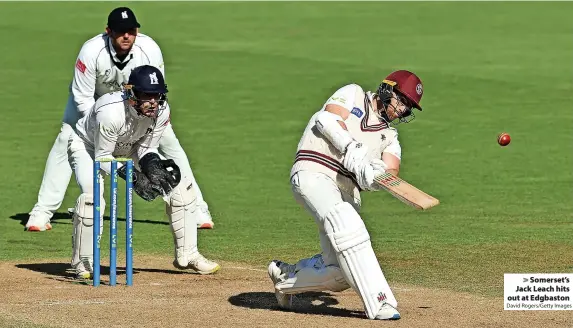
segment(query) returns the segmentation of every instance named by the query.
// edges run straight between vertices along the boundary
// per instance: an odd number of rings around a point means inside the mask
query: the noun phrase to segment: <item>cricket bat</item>
[[[380,186],[391,194],[396,198],[408,205],[421,210],[425,210],[438,205],[439,204],[439,200],[425,193],[398,177],[388,172],[387,172],[375,177],[374,181]]]

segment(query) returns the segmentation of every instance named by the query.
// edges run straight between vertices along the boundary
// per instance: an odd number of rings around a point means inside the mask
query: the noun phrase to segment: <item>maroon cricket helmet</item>
[[[414,104],[413,106],[421,111],[422,109],[419,104],[423,94],[423,86],[422,82],[418,76],[411,72],[406,70],[400,70],[393,72],[385,78],[384,82],[393,82],[393,88],[408,98]]]

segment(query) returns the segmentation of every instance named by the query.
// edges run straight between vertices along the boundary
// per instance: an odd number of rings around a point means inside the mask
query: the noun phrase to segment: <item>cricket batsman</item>
[[[397,309],[397,302],[387,282],[371,245],[369,233],[359,213],[361,204],[360,191],[379,191],[373,177],[386,172],[397,175],[400,167],[401,149],[396,129],[389,126],[402,122],[409,122],[414,118],[413,107],[422,110],[419,104],[423,93],[422,81],[413,73],[402,69],[392,73],[384,79],[375,93],[365,92],[359,85],[349,84],[339,89],[327,100],[322,109],[312,116],[298,145],[295,162],[291,171],[291,185],[295,199],[313,216],[318,227],[322,253],[302,260],[292,265],[275,259],[269,264],[268,272],[274,286],[277,300],[282,308],[289,308],[292,304],[292,295],[310,291],[342,291],[352,287],[361,298],[368,318],[382,320],[399,319],[400,315]]]
[[[106,32],[97,35],[84,43],[76,60],[72,82],[60,132],[56,139],[48,157],[36,204],[30,212],[30,216],[25,227],[29,231],[43,231],[51,229],[50,219],[62,204],[73,171],[68,162],[67,143],[77,121],[85,115],[99,98],[108,93],[120,90],[122,84],[126,82],[132,70],[140,65],[151,65],[160,69],[165,77],[165,68],[161,49],[152,38],[139,32],[140,25],[131,9],[123,6],[113,10],[108,17]],[[167,122],[159,147],[159,154],[174,161],[191,181],[196,193],[199,212],[197,225],[201,228],[213,228],[213,222],[206,203],[196,182],[187,157],[175,134],[171,123]]]
[[[102,195],[93,195],[93,167],[94,159],[112,159],[118,157],[131,157],[134,162],[134,191],[148,202],[161,195],[166,203],[166,210],[169,218],[175,246],[175,256],[174,265],[180,269],[191,269],[201,274],[211,274],[221,269],[218,264],[207,259],[200,254],[197,247],[197,232],[196,217],[199,211],[197,207],[197,193],[187,172],[181,170],[174,160],[162,158],[157,150],[170,121],[170,110],[167,104],[167,88],[161,70],[152,65],[143,65],[133,69],[124,90],[108,93],[100,97],[78,122],[68,141],[69,160],[81,192],[76,202],[73,217],[73,238],[72,265],[78,278],[89,279],[93,273],[93,226],[96,219],[103,231],[103,216],[105,205],[103,180],[100,175]],[[101,218],[93,218],[93,197],[100,197]],[[118,176],[126,179],[126,167],[118,162]],[[105,173],[110,174],[111,162],[101,163],[101,168]]]

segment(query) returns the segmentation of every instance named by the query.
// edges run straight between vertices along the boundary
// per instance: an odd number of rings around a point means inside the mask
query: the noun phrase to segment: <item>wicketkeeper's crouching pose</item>
[[[166,160],[158,154],[159,141],[171,117],[166,102],[167,87],[161,71],[154,66],[144,65],[133,69],[124,90],[106,94],[99,98],[86,116],[79,120],[69,141],[68,148],[70,162],[82,193],[77,200],[73,220],[73,240],[72,265],[76,272],[78,278],[90,278],[93,273],[93,229],[94,219],[98,219],[102,229],[105,204],[103,196],[103,179],[100,179],[102,195],[93,195],[93,159],[109,159],[117,157],[132,157],[136,169],[133,177],[135,193],[147,201],[151,201],[161,195],[165,201],[175,244],[175,266],[180,269],[191,269],[201,274],[210,274],[219,270],[219,265],[203,257],[198,251],[196,218],[197,212],[197,196],[189,178],[181,175],[179,168],[173,160]],[[93,198],[99,196],[100,200],[102,217],[93,218]],[[118,175],[125,179],[125,168],[118,162]],[[101,163],[102,170],[109,174],[111,169],[111,163]]]
[[[400,319],[397,302],[387,282],[371,245],[369,234],[362,219],[358,213],[361,205],[360,190],[374,191],[378,189],[373,177],[386,172],[397,175],[400,167],[401,149],[395,129],[388,126],[393,122],[408,122],[413,118],[412,107],[421,110],[419,103],[423,92],[422,81],[414,74],[404,70],[393,72],[383,81],[375,93],[365,92],[356,84],[347,85],[339,89],[327,100],[322,109],[312,117],[299,143],[295,163],[291,171],[291,184],[295,199],[311,213],[318,226],[322,253],[300,261],[293,265],[276,260],[269,264],[268,270],[280,306],[287,308],[292,305],[292,294],[310,291],[342,291],[351,287],[360,295],[368,319]]]

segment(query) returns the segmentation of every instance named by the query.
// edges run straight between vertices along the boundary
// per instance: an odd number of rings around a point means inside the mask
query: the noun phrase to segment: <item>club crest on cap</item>
[[[122,13],[121,11],[121,15],[123,19],[127,19],[128,17],[127,11],[123,11]]]
[[[151,74],[149,74],[150,80],[150,84],[158,84],[158,79],[156,74],[155,72]]]
[[[422,95],[423,91],[423,89],[422,84],[418,83],[420,84],[417,84],[416,89],[416,91],[418,95]]]

